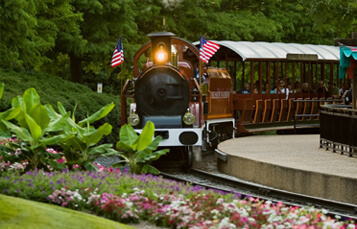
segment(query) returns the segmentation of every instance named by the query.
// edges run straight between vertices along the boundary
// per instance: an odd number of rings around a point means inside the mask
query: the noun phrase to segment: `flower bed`
[[[13,196],[60,205],[65,207],[96,214],[117,221],[127,223],[144,221],[149,221],[161,226],[176,228],[356,228],[355,221],[340,222],[327,216],[325,210],[311,208],[287,207],[280,203],[274,203],[253,198],[241,199],[239,194],[216,192],[212,190],[205,190],[204,188],[165,179],[159,176],[147,175],[136,175],[125,172],[111,171],[104,170],[95,172],[87,171],[78,171],[46,172],[42,170],[35,170],[21,174],[15,171],[2,172],[0,176],[0,193]]]

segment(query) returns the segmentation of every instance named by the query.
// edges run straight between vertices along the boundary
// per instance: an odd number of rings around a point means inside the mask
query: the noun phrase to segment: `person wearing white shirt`
[[[289,89],[284,87],[284,80],[280,79],[279,80],[277,86],[274,90],[274,93],[283,94],[287,93],[286,94],[286,99],[288,99],[289,95]]]

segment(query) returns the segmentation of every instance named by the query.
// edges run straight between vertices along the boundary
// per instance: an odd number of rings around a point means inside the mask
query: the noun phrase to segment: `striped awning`
[[[349,78],[352,79],[354,74],[357,75],[357,51],[357,47],[345,46],[341,46],[340,49],[340,65],[339,78],[342,79],[345,77],[346,73],[347,73]]]

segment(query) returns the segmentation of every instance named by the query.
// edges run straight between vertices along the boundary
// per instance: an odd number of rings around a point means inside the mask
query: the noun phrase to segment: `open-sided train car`
[[[176,161],[182,161],[182,166],[191,167],[194,153],[198,154],[202,151],[216,147],[219,142],[234,137],[234,131],[235,123],[233,107],[233,85],[231,77],[225,69],[214,69],[208,68],[205,82],[199,82],[196,77],[197,73],[196,68],[199,62],[199,52],[193,44],[180,38],[169,32],[158,32],[149,35],[151,41],[142,46],[134,56],[134,78],[126,82],[121,94],[121,124],[130,123],[139,134],[148,120],[152,121],[155,125],[155,135],[160,135],[163,139],[158,146],[172,149],[169,154],[176,155]]]
[[[210,60],[210,65],[227,69],[232,77],[235,94],[233,104],[235,113],[236,135],[266,130],[291,129],[295,127],[319,127],[319,106],[327,103],[342,103],[342,93],[350,87],[349,79],[343,80],[338,79],[339,63],[339,48],[334,46],[289,43],[267,42],[229,41],[213,41],[222,46]],[[197,48],[200,42],[195,42]]]

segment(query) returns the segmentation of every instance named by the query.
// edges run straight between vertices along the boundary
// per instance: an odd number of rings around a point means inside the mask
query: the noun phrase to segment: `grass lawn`
[[[104,228],[127,229],[134,229],[132,227],[92,215],[69,209],[53,205],[31,201],[19,198],[2,195],[0,195],[0,228],[5,229],[34,229],[32,228],[41,229],[54,229],[59,228],[64,229],[68,228],[79,229],[93,229],[97,228],[100,229]]]

